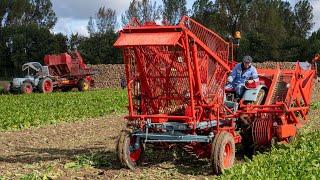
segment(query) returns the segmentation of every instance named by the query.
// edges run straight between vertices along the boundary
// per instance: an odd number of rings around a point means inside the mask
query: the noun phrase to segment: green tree
[[[244,29],[243,27],[247,25],[248,21],[246,18],[246,13],[248,9],[247,9],[249,5],[248,0],[216,0],[215,5],[214,3],[216,14],[214,17],[215,26],[214,28],[222,34],[226,35],[228,34],[232,34],[236,31]]]
[[[52,29],[56,23],[57,22],[57,18],[52,6],[51,0],[32,0],[30,1],[31,5],[31,14],[29,18],[27,18],[27,21],[32,22],[36,24],[41,27],[46,27],[50,29]]]
[[[22,26],[15,25],[7,26],[0,29],[0,44],[5,45],[0,47],[0,65],[1,65],[0,69],[6,68],[12,70],[7,72],[6,72],[5,76],[11,76],[15,73],[21,72],[21,65],[27,62],[32,61],[37,61],[43,63],[43,57],[47,54],[57,53],[61,53],[66,51],[66,37],[61,34],[56,34],[58,35],[51,34],[50,30],[46,28],[41,28],[34,24],[31,24]]]
[[[8,9],[8,1],[10,0],[1,0],[0,7],[0,22],[1,22],[6,18],[6,14]],[[0,28],[2,27],[2,23],[0,23]]]
[[[212,19],[212,16],[216,13],[215,10],[213,1],[209,0],[197,0],[193,3],[192,10],[192,18],[196,20],[198,22],[209,28],[211,27],[214,22]]]
[[[163,13],[162,13],[164,20],[165,21],[169,22],[169,23],[174,25],[178,23],[182,16],[187,15],[186,0],[162,0],[163,4]]]
[[[85,38],[77,33],[72,33],[69,38],[67,42],[68,48],[69,50],[73,51],[77,50],[80,44]]]
[[[153,4],[151,0],[132,0],[130,3],[129,7],[122,16],[122,23],[123,25],[127,25],[132,18],[138,18],[141,23],[143,24],[146,22],[155,22],[155,21],[160,19],[161,10],[161,6],[158,6],[156,2],[156,0]]]
[[[17,25],[36,24],[40,27],[45,27],[51,29],[55,24],[57,20],[55,13],[52,8],[52,4],[50,0],[4,0],[3,3],[1,1],[0,10],[0,20],[5,23],[4,24],[5,26],[12,25]]]
[[[96,26],[95,21],[92,16],[89,18],[89,21],[87,27],[88,32],[91,37],[95,32],[96,34]]]
[[[6,11],[5,13],[6,15],[3,20],[5,26],[14,25],[22,25],[27,23],[27,17],[29,17],[31,13],[31,5],[29,1],[30,0],[9,0],[5,6]]]
[[[308,0],[301,0],[295,5],[294,9],[294,13],[296,30],[301,37],[306,37],[310,32],[314,24],[312,21],[313,19],[313,12],[312,14],[313,8]]]
[[[312,33],[308,40],[307,58],[305,59],[309,60],[313,58],[315,54],[316,54],[320,53],[320,29],[318,29],[318,30]]]
[[[287,37],[287,32],[285,28],[284,23],[283,16],[281,18],[280,1],[257,0],[251,2],[247,5],[246,18],[244,18],[246,21],[242,27],[243,35],[244,39],[247,39],[246,43],[242,44],[243,53],[248,53],[258,60],[279,60],[282,58],[280,50],[284,41]]]
[[[95,34],[89,38],[84,38],[80,43],[78,47],[78,49],[84,57],[85,58],[87,63],[94,64],[108,64],[121,63],[119,58],[120,56],[118,50],[113,47],[113,43],[114,43],[117,37],[117,36],[114,32],[110,31],[102,34],[99,33]]]
[[[105,7],[100,7],[97,14],[96,15],[96,22],[97,28],[100,33],[104,33],[109,31],[113,31],[115,30],[117,17],[116,16],[116,11],[109,8],[106,9]]]

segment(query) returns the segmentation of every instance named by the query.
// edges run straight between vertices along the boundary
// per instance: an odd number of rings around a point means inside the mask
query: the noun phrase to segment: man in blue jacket
[[[245,88],[244,86],[246,82],[251,83],[258,82],[259,80],[256,68],[252,65],[252,57],[248,56],[245,56],[243,59],[242,63],[238,63],[233,69],[231,73],[228,78],[228,83],[225,88],[228,89],[235,89],[237,98],[241,98],[244,92]]]

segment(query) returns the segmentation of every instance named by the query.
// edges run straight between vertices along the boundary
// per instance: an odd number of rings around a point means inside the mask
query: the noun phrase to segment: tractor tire
[[[43,93],[51,93],[53,90],[53,83],[51,79],[49,78],[44,78],[43,80],[42,78],[39,82],[39,83],[38,87],[40,92]]]
[[[129,130],[122,130],[119,137],[116,147],[116,150],[117,156],[123,167],[126,167],[132,170],[133,170],[139,165],[142,163],[144,155],[144,148],[142,142],[138,142],[139,146],[140,147],[135,147],[137,138],[134,136],[132,136],[132,132]]]
[[[89,82],[85,79],[80,79],[78,82],[77,87],[78,85],[78,90],[81,91],[88,91],[90,87],[90,86]]]
[[[24,94],[31,94],[33,91],[33,87],[31,83],[29,82],[24,82],[21,86],[21,93]]]
[[[11,92],[11,90],[12,84],[10,83],[6,83],[4,86],[3,92],[7,94]]]
[[[213,172],[218,175],[224,173],[225,170],[230,168],[233,166],[235,159],[235,144],[233,136],[230,133],[226,132],[221,132],[214,139],[211,151],[211,161],[213,169]]]

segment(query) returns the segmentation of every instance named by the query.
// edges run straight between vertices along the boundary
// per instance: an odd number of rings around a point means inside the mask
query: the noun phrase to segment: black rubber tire
[[[24,82],[21,86],[21,93],[24,94],[31,94],[33,91],[33,87],[31,83],[29,82]]]
[[[144,149],[143,145],[140,140],[140,147],[141,149],[140,154],[137,160],[135,161],[132,160],[129,153],[130,153],[130,140],[132,137],[132,132],[133,131],[125,129],[127,130],[122,130],[119,136],[118,141],[116,146],[116,150],[117,156],[123,167],[126,167],[132,170],[136,169],[137,166],[141,165],[142,162],[144,158]]]
[[[248,157],[248,158],[252,158],[252,157],[255,153],[255,146],[253,140],[252,133],[252,129],[251,127],[241,132],[242,141],[241,142],[241,146],[242,154]]]
[[[6,83],[4,86],[3,92],[7,94],[11,92],[11,90],[12,84],[10,83]]]
[[[233,136],[230,133],[226,132],[220,132],[215,138],[213,142],[211,153],[211,162],[213,170],[214,173],[218,175],[223,173],[225,170],[230,168],[233,166],[235,158],[235,144]],[[230,152],[226,153],[225,151],[226,149],[230,149],[228,151]],[[225,160],[229,164],[225,165]],[[224,158],[229,158],[227,159]]]
[[[77,87],[79,91],[88,91],[90,87],[90,83],[85,79],[80,79],[78,82]]]
[[[38,88],[41,93],[51,93],[53,90],[53,83],[51,79],[49,78],[46,78],[42,79],[39,81]],[[51,84],[47,87],[46,86],[47,83]]]

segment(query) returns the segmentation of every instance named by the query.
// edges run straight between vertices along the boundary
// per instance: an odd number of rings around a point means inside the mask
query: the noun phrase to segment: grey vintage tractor
[[[24,94],[29,94],[33,92],[34,91],[38,91],[44,93],[51,93],[53,90],[53,82],[49,75],[49,71],[47,66],[42,66],[40,63],[36,62],[30,62],[28,63],[27,63],[22,66],[22,70],[25,75],[23,78],[13,78],[13,80],[4,87],[4,91],[7,92],[20,92]]]

